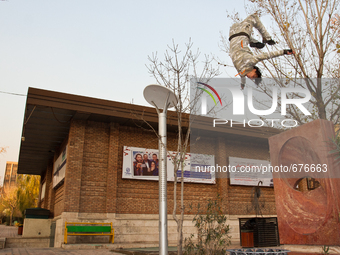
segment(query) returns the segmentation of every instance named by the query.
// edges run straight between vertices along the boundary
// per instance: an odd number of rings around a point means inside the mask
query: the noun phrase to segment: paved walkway
[[[55,255],[68,254],[93,255],[101,254],[104,255],[121,255],[121,253],[116,253],[111,251],[107,249],[95,249],[73,250],[69,250],[61,248],[6,248],[4,249],[0,249],[0,254],[3,255]],[[0,238],[4,237],[9,238],[21,238],[22,236],[18,234],[18,228],[14,226],[10,226],[0,225]]]
[[[21,235],[18,235],[18,228],[14,226],[10,226],[0,225],[0,237],[21,237]]]
[[[78,250],[67,250],[60,248],[6,248],[4,249],[0,249],[0,254],[3,255],[65,255],[63,254],[75,255],[121,255],[121,253],[116,253],[106,249],[100,249]]]
[[[0,255],[57,255],[68,254],[73,255],[71,254],[77,255],[75,254],[84,255],[114,255],[122,255],[122,253],[113,252],[108,249],[81,249],[77,250],[58,248],[7,248],[3,249],[0,249]],[[12,237],[19,238],[22,236],[17,234],[18,232],[18,228],[14,226],[10,226],[0,225],[0,238],[5,237]],[[304,255],[311,254],[315,255],[318,253],[294,253],[292,252],[288,255]],[[149,251],[154,250],[151,248],[146,248],[142,249],[129,249],[130,251],[134,251],[140,250]],[[236,249],[241,247],[238,245],[233,245],[227,248],[231,249]],[[312,252],[312,250],[306,249],[306,252]],[[332,254],[340,254],[333,251]],[[289,249],[289,247],[286,248]],[[340,252],[340,248],[339,249]]]

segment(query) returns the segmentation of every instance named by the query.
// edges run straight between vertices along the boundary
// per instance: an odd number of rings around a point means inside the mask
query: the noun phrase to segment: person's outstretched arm
[[[285,50],[281,50],[269,52],[259,54],[254,56],[257,60],[257,62],[268,59],[278,57],[284,55],[291,55],[296,53],[293,50],[289,49],[283,49]]]
[[[257,60],[258,62],[264,60],[273,58],[278,57],[284,55],[284,50],[277,50],[279,51],[266,52],[255,55],[254,56]]]

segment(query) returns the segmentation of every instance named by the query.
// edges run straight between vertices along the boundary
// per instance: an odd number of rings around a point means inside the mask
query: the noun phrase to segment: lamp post
[[[173,91],[163,86],[159,85],[148,85],[144,90],[143,95],[147,102],[155,107],[158,115],[159,122],[158,126],[159,144],[160,161],[159,162],[159,255],[168,255],[168,245],[167,214],[167,147],[167,112],[168,108],[174,107],[177,103],[177,98]],[[161,113],[160,109],[164,109]]]

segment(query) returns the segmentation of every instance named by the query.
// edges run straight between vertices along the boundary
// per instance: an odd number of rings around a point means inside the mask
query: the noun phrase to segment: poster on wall
[[[122,178],[129,179],[152,180],[158,181],[159,176],[159,151],[155,149],[150,149],[124,146],[123,151],[123,163]],[[215,184],[216,182],[214,172],[210,172],[210,166],[214,166],[214,155],[193,154],[187,153],[185,157],[184,166],[184,181],[187,182],[202,183]],[[167,155],[167,181],[174,181],[174,166],[172,162],[172,157],[176,153],[169,151]],[[181,170],[178,170],[177,175],[179,178],[181,175]]]
[[[214,155],[198,154],[192,153],[188,153],[185,158],[184,165],[184,169],[183,174],[185,182],[201,183],[205,183],[216,184],[215,173],[214,171],[211,171],[211,166],[215,166]],[[174,173],[174,167],[171,161],[171,157],[169,156],[169,160],[167,165],[168,167],[168,173],[170,165],[172,173]],[[177,177],[181,177],[181,170],[177,170]],[[172,174],[170,179],[168,175],[168,180],[174,181],[174,175]],[[170,155],[175,154],[175,152],[170,152]]]
[[[65,148],[54,163],[53,174],[53,188],[61,182],[65,177],[66,166],[67,160],[67,145]]]
[[[270,167],[270,162],[265,160],[260,160],[244,158],[229,157],[229,164],[230,168],[229,172],[230,176],[230,185],[259,186],[257,185],[269,187],[273,187],[273,174],[269,171]]]
[[[123,155],[123,178],[136,179],[145,179],[158,180],[158,174],[159,156],[158,150],[149,149],[124,146]]]

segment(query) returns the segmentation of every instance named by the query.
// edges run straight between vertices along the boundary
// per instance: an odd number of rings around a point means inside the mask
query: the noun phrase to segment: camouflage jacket
[[[265,40],[270,40],[271,37],[259,19],[257,15],[254,14],[247,17],[246,19],[239,23],[235,23],[231,26],[229,34],[230,46],[230,56],[236,69],[241,77],[241,83],[245,85],[245,78],[246,74],[253,70],[255,65],[260,61],[280,56],[284,54],[283,50],[276,51],[263,53],[255,55],[252,52],[249,47],[249,42],[257,42],[257,40],[251,37],[253,26],[257,29]]]

